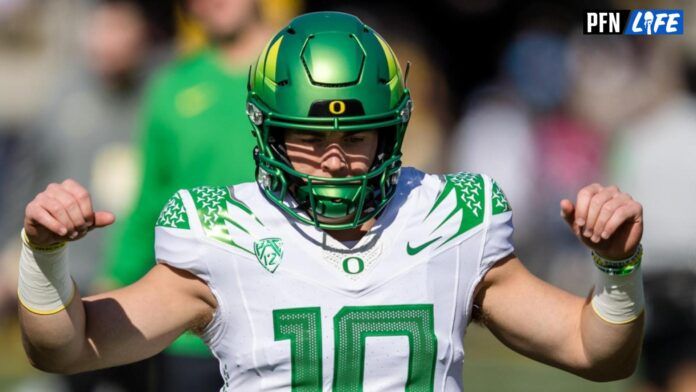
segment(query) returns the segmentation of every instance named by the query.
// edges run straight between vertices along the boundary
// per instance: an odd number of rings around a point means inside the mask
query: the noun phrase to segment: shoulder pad
[[[265,227],[263,223],[258,219],[249,206],[234,196],[234,188],[218,186],[202,186],[188,190],[194,205],[198,219],[200,223],[203,235],[254,257],[254,240]]]
[[[410,240],[407,244],[406,250],[409,255],[413,256],[428,248],[430,253],[440,250],[455,244],[479,232],[483,225],[489,207],[486,193],[490,191],[490,184],[484,175],[473,173],[462,172],[439,176],[427,175],[423,182],[422,199],[418,202],[425,207],[420,214],[414,216],[418,221],[413,224],[414,229],[408,235]]]
[[[473,173],[461,172],[460,173],[443,175],[444,184],[438,194],[433,205],[424,219],[432,229],[433,234],[441,233],[440,237],[444,239],[440,247],[460,236],[483,222],[486,202],[485,198],[484,181],[482,175]]]
[[[190,229],[189,218],[179,191],[177,191],[168,201],[163,208],[156,222],[155,226],[183,229]]]
[[[511,207],[504,193],[495,180],[491,179],[492,185],[491,197],[492,209],[492,214],[495,215],[509,211],[511,211]]]

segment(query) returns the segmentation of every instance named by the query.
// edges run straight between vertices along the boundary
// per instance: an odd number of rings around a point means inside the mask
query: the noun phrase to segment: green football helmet
[[[302,15],[294,19],[270,41],[250,70],[248,86],[247,111],[257,142],[255,153],[257,182],[267,198],[288,214],[302,222],[326,229],[340,230],[354,228],[380,213],[394,195],[401,167],[401,146],[413,106],[408,90],[405,86],[398,60],[384,39],[353,15],[336,12],[318,12]],[[363,175],[338,178],[319,177],[300,173],[292,167],[285,150],[284,133],[287,129],[322,132],[341,132],[377,130],[379,139],[376,156],[370,169]]]

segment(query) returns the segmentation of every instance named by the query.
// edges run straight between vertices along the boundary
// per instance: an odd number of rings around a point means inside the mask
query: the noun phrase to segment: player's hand
[[[103,211],[94,212],[89,192],[74,180],[69,179],[59,184],[51,183],[28,204],[25,210],[24,229],[30,242],[37,245],[46,246],[65,241],[77,240],[83,237],[89,230],[110,225],[115,221],[115,217],[112,213]]]
[[[587,246],[604,258],[615,260],[625,259],[632,255],[641,241],[643,230],[643,214],[642,205],[631,198],[629,194],[622,192],[615,186],[604,187],[596,183],[582,188],[578,193],[575,205],[568,198],[560,201],[561,215],[578,238]]]

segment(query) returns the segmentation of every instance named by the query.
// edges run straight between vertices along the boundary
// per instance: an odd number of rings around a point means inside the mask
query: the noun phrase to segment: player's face
[[[287,154],[294,169],[304,174],[322,177],[345,177],[359,175],[366,173],[372,164],[375,156],[378,143],[378,136],[375,130],[356,132],[319,132],[288,130],[285,135]]]
[[[257,21],[257,5],[255,0],[188,0],[188,7],[190,11],[198,20],[202,24],[205,31],[213,41],[220,42],[225,42],[234,39],[238,34],[242,30],[251,23]]]
[[[140,10],[134,5],[124,2],[109,3],[105,2],[95,7],[88,24],[84,43],[89,56],[91,69],[107,81],[117,81],[125,76],[129,76],[140,67],[146,51],[147,32],[144,18]]]

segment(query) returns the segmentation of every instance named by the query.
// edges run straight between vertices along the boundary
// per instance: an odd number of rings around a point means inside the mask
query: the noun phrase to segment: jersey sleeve
[[[512,253],[514,250],[512,239],[513,231],[513,216],[512,209],[504,193],[495,181],[490,178],[490,213],[489,222],[486,228],[485,238],[482,252],[480,274],[483,275],[498,261]]]
[[[155,225],[155,254],[157,263],[163,263],[176,268],[189,271],[206,282],[210,281],[207,265],[202,256],[204,247],[191,228],[191,216],[184,201],[188,191],[180,190],[171,197],[162,210]]]

